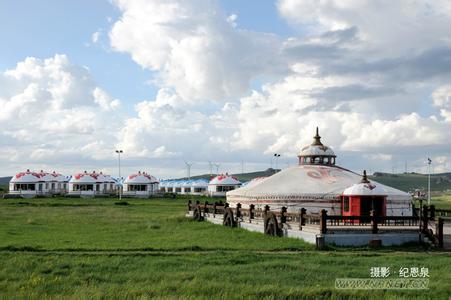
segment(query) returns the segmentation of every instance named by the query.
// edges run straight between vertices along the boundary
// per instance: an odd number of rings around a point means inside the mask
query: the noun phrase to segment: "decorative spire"
[[[366,170],[365,171],[364,169],[362,178],[361,183],[365,183],[366,184],[371,182],[368,180]]]
[[[312,145],[318,146],[322,146],[323,144],[322,145],[320,138],[321,140],[321,136],[319,136],[319,130],[317,126],[316,129],[316,136],[315,134],[314,139]]]

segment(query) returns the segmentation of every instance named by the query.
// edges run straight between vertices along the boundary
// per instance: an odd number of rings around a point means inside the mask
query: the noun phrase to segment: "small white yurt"
[[[191,184],[191,194],[196,195],[203,195],[207,194],[208,187],[209,181],[205,179],[195,179],[197,180],[192,180],[190,186]]]
[[[269,205],[271,210],[280,210],[283,205],[291,212],[298,212],[302,208],[307,209],[307,213],[318,213],[324,208],[329,215],[341,215],[347,210],[350,203],[359,206],[358,210],[352,208],[351,214],[368,213],[367,198],[363,201],[361,196],[371,196],[370,194],[364,195],[358,189],[366,189],[365,185],[376,187],[376,191],[382,195],[372,195],[379,197],[376,201],[380,207],[380,215],[402,215],[407,216],[412,215],[411,198],[409,194],[373,181],[371,183],[361,182],[362,178],[359,174],[338,166],[335,163],[336,156],[332,149],[322,144],[317,130],[312,144],[303,148],[298,156],[299,160],[299,165],[285,169],[269,177],[235,190],[227,192],[227,202],[234,208],[238,202],[246,209],[250,204],[254,204],[257,209],[263,209],[264,205]],[[354,201],[348,197],[355,197]]]
[[[158,180],[155,177],[144,172],[138,171],[140,172],[129,175],[125,180],[123,187],[123,194],[128,196],[147,197],[152,195],[158,192],[159,184]]]
[[[61,174],[54,171],[51,173],[46,173],[46,178],[48,179],[46,182],[46,189],[48,185],[48,190],[53,194],[61,194],[59,195],[66,193],[68,183],[69,179],[65,176]]]
[[[88,196],[101,195],[106,195],[111,194],[116,192],[116,182],[111,176],[103,174],[102,172],[98,173],[94,171],[91,173],[85,172],[73,175],[69,181],[69,188],[68,193],[72,195]]]
[[[226,192],[234,190],[240,187],[241,186],[241,182],[235,177],[227,174],[223,174],[217,176],[210,180],[209,184],[208,185],[208,194],[211,196],[225,196]]]
[[[181,194],[191,194],[192,192],[192,186],[193,180],[183,180],[181,183]]]
[[[163,180],[159,182],[159,191],[162,193],[166,193],[167,191],[168,182],[167,180]]]
[[[179,180],[175,180],[172,182],[173,192],[173,193],[180,194],[182,193],[182,189],[183,183],[185,181]]]
[[[172,180],[165,180],[160,182],[160,191],[161,191],[165,193],[172,193],[176,192],[174,190],[173,184],[174,186],[174,181]],[[164,190],[161,189],[163,188]]]
[[[25,198],[30,198],[35,196],[39,194],[43,194],[44,192],[45,183],[41,177],[40,173],[28,171],[18,173],[10,179],[9,188],[9,194],[20,195]]]

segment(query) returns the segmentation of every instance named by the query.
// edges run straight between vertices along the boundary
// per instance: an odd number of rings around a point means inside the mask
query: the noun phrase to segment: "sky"
[[[444,0],[365,1],[261,0],[80,0],[0,1],[0,176],[12,175],[25,169],[58,171],[68,175],[85,170],[96,170],[118,175],[116,149],[122,149],[122,173],[145,171],[162,178],[186,176],[185,162],[192,162],[191,175],[209,173],[209,161],[219,164],[219,171],[232,173],[247,172],[274,167],[285,168],[296,164],[300,149],[311,142],[317,125],[323,142],[335,151],[339,165],[361,173],[364,168],[370,172],[427,172],[427,157],[433,160],[432,168],[435,173],[451,171],[451,2]],[[274,153],[282,154],[276,163]]]

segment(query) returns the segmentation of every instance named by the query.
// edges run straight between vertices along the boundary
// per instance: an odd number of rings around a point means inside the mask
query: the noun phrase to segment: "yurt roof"
[[[158,180],[153,176],[144,172],[139,172],[130,175],[125,179],[124,183],[129,184],[145,184],[158,183]]]
[[[103,174],[102,172],[99,173],[95,172],[89,173],[85,171],[86,172],[76,174],[71,177],[70,182],[73,183],[94,183],[101,182],[99,183],[109,182],[114,183],[116,182],[111,176]]]
[[[267,197],[274,197],[278,198],[283,197],[327,197],[325,196],[336,197],[342,195],[343,191],[361,181],[361,176],[353,172],[343,168],[335,166],[319,165],[297,165],[283,170],[251,186],[248,186],[227,192],[227,197],[242,197],[246,198]],[[387,196],[394,196],[411,197],[408,193],[383,185],[379,183],[373,182],[382,188],[386,191]]]
[[[65,176],[61,174],[54,171],[52,173],[48,173],[48,174],[52,179],[52,181],[63,182],[67,182],[68,180],[69,179]]]
[[[344,196],[387,196],[388,193],[382,185],[378,183],[371,182],[369,183],[361,183],[355,184],[350,187],[346,188],[343,193]]]
[[[15,176],[14,175],[10,181],[12,183],[37,183],[35,182],[43,181],[40,174],[36,172],[31,172],[30,170],[26,170],[28,171],[17,173]]]
[[[343,195],[348,196],[385,196],[389,193],[384,189],[384,186],[379,184],[375,184],[375,183],[369,181],[367,177],[366,170],[365,170],[363,174],[363,176],[360,182],[351,186],[344,190]]]
[[[321,136],[319,136],[319,130],[317,126],[316,130],[316,134],[313,138],[313,143],[302,148],[299,154],[299,157],[324,156],[333,157],[335,157],[335,154],[331,148],[322,144],[321,140]]]
[[[196,187],[207,187],[209,183],[209,181],[205,179],[196,179],[198,180],[194,180],[191,182],[191,186]]]
[[[225,174],[227,175],[219,175],[210,180],[209,185],[240,185],[241,183],[236,177],[229,175]]]

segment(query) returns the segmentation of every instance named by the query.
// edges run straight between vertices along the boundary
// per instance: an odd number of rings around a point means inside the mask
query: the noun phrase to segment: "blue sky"
[[[99,86],[109,91],[112,96],[123,100],[131,111],[135,102],[154,98],[158,88],[148,82],[153,78],[153,72],[144,69],[134,62],[129,55],[112,51],[109,46],[108,33],[112,23],[120,17],[120,11],[109,1],[94,0],[64,1],[53,0],[33,1],[17,0],[19,1],[0,1],[0,34],[4,43],[7,47],[0,47],[0,70],[12,68],[27,56],[42,58],[52,57],[55,53],[67,54],[73,63],[88,66]],[[287,37],[297,32],[279,16],[273,1],[266,0],[262,1],[252,0],[247,1],[229,0],[222,0],[221,5],[227,14],[237,14],[239,27],[250,30],[273,33]],[[93,44],[91,40],[93,32],[101,32],[98,44]],[[259,88],[258,82],[254,87]]]
[[[56,53],[67,54],[72,62],[79,65],[88,66],[99,86],[109,91],[111,95],[122,100],[130,105],[129,111],[137,100],[151,99],[155,96],[156,88],[147,83],[152,76],[152,72],[144,69],[132,61],[129,55],[110,50],[107,35],[112,22],[120,16],[118,9],[108,1],[95,0],[65,1],[52,0],[34,1],[0,1],[0,33],[4,44],[9,47],[0,47],[0,69],[14,68],[17,62],[28,56],[43,58],[51,57]],[[99,44],[93,44],[91,40],[92,34],[98,30],[102,32]]]
[[[448,29],[451,25],[451,8],[447,1],[430,2],[426,0],[386,5],[364,0],[357,5],[346,2],[315,3],[304,0],[179,0],[45,1],[0,1],[0,106],[0,126],[5,129],[0,134],[0,162],[6,175],[23,168],[56,168],[69,173],[74,168],[98,168],[114,170],[114,148],[123,148],[131,172],[141,165],[151,167],[156,175],[164,177],[183,175],[184,161],[194,161],[193,172],[204,173],[208,168],[208,160],[222,162],[224,172],[241,171],[241,160],[245,160],[249,171],[268,167],[271,155],[281,152],[283,164],[295,164],[298,149],[310,142],[313,129],[319,125],[326,144],[332,146],[342,159],[339,164],[357,171],[363,168],[385,171],[403,168],[406,161],[417,171],[423,171],[425,157],[431,156],[439,171],[449,170],[451,130],[451,36]],[[97,31],[98,41],[91,40]]]

